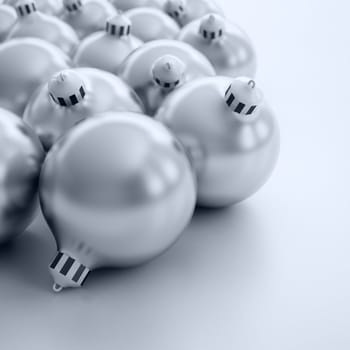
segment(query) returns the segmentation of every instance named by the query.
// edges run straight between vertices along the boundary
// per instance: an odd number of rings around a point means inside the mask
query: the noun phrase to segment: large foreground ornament
[[[127,267],[145,263],[163,253],[177,240],[192,217],[195,204],[195,182],[188,159],[183,148],[166,127],[146,116],[130,113],[108,113],[102,116],[88,120],[78,125],[66,134],[48,153],[42,172],[40,194],[42,210],[56,240],[58,252],[49,268],[54,280],[54,291],[60,291],[64,288],[81,286],[91,270],[107,266],[116,267]]]

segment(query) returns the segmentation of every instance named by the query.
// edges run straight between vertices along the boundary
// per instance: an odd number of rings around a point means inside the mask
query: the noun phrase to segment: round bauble
[[[110,0],[118,10],[126,11],[134,8],[141,7],[149,7],[161,9],[163,8],[165,1],[166,0]]]
[[[32,220],[37,208],[37,194],[39,178],[42,163],[44,159],[44,152],[38,139],[34,133],[19,117],[4,109],[0,108],[0,138],[1,142],[0,157],[0,244],[9,240],[22,233]]]
[[[6,108],[21,116],[30,97],[33,93],[40,85],[48,80],[55,72],[69,68],[71,63],[68,57],[59,49],[55,46],[47,42],[40,39],[28,38],[22,38],[20,39],[13,39],[0,45],[0,107]]]
[[[143,41],[146,42],[159,39],[174,39],[179,33],[180,29],[177,23],[162,11],[158,9],[149,7],[139,7],[125,12],[125,14],[130,20],[132,24],[131,33]]]
[[[197,172],[198,188],[198,203],[203,206],[218,207],[237,203],[249,197],[265,183],[275,166],[279,151],[279,129],[273,113],[267,102],[263,99],[261,91],[256,87],[253,80],[246,78],[211,77],[196,80],[183,86],[168,97],[156,115],[156,119],[164,123],[181,141],[187,150]]]
[[[79,68],[64,71],[57,73],[34,94],[28,103],[23,116],[24,120],[32,127],[39,137],[43,145],[45,150],[49,150],[56,141],[66,132],[78,123],[99,113],[110,111],[126,111],[142,113],[143,109],[141,102],[135,92],[130,88],[119,78],[107,72],[91,68]]]
[[[211,0],[167,0],[163,6],[163,10],[171,17],[178,22],[179,26],[183,26],[205,15],[210,13],[214,13],[223,14],[223,12],[219,6],[215,2]]]
[[[62,19],[73,27],[78,35],[81,39],[97,31],[103,30],[107,19],[117,14],[117,12],[113,5],[106,0],[63,0],[64,8]]]
[[[206,57],[188,44],[173,40],[157,40],[145,44],[128,56],[120,68],[119,73],[122,79],[137,92],[145,106],[147,114],[152,115],[154,114],[164,99],[174,88],[178,88],[183,83],[202,77],[215,75],[215,71]],[[173,57],[169,66],[166,61],[158,61],[171,76],[168,82],[166,78],[163,83],[169,82],[169,86],[162,84],[162,78],[158,83],[153,70],[156,61],[164,56],[168,57],[169,55]],[[174,72],[174,65],[179,66],[183,66],[183,72],[177,77],[172,75]],[[180,72],[175,70],[175,74]]]
[[[38,10],[44,13],[57,16],[60,15],[63,9],[62,2],[61,0],[36,0],[36,6]],[[19,0],[5,0],[4,3],[9,5],[16,6],[17,1]]]
[[[195,204],[195,183],[189,162],[182,147],[174,136],[161,124],[141,114],[125,113],[107,113],[76,126],[55,144],[47,156],[41,175],[40,195],[42,210],[57,242],[58,254],[49,267],[55,281],[54,290],[59,291],[64,287],[80,287],[90,270],[106,266],[115,267],[127,267],[145,263],[166,251],[179,237],[192,216]]]
[[[7,36],[10,30],[15,23],[17,19],[16,11],[10,6],[0,4],[0,42],[2,42]]]
[[[93,67],[114,73],[119,69],[120,64],[124,61],[127,56],[137,48],[142,45],[142,41],[132,35],[131,34],[131,22],[125,15],[119,14],[107,20],[105,31],[92,34],[83,40],[77,50],[74,61],[77,66],[88,67]]]
[[[54,16],[45,14],[37,10],[36,1],[34,0],[19,0],[16,4],[16,8],[18,19],[9,32],[7,39],[26,37],[30,37],[42,39],[51,43],[60,48],[65,53],[70,56],[74,54],[79,42],[78,37],[72,27]]]
[[[254,77],[256,73],[256,69],[257,63],[255,51],[251,42],[247,35],[238,27],[221,16],[216,14],[209,14],[186,25],[179,34],[178,39],[191,45],[204,54],[211,62],[219,75],[224,75],[233,77],[246,76]]]

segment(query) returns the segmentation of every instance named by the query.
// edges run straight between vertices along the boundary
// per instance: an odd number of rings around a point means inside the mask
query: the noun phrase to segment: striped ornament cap
[[[49,269],[54,281],[53,290],[56,292],[60,292],[63,288],[72,287],[81,287],[85,281],[90,271],[87,267],[82,264],[77,260],[67,254],[62,252],[58,252],[49,267]]]
[[[32,0],[20,0],[16,2],[16,10],[19,17],[24,17],[29,15],[37,11],[36,1]]]
[[[74,106],[84,99],[86,92],[83,79],[76,73],[72,70],[64,70],[57,74],[52,78],[48,84],[49,95],[50,95],[54,102],[61,106],[66,107]]]
[[[227,105],[233,112],[243,116],[253,116],[257,111],[263,100],[262,92],[257,88],[254,80],[247,78],[238,78],[233,80],[229,87],[227,89],[225,95],[225,101]]]
[[[185,14],[185,10],[186,6],[185,1],[181,0],[167,0],[164,6],[164,11],[171,17],[176,20],[178,20],[184,16]]]
[[[127,16],[120,14],[116,15],[111,18],[107,19],[105,31],[109,34],[120,38],[121,37],[130,35],[131,29],[131,22],[130,20]]]
[[[219,15],[215,14],[209,14],[204,17],[201,21],[199,31],[200,35],[205,39],[209,41],[212,41],[219,38],[223,36],[225,29],[225,23],[224,18]]]
[[[77,11],[83,6],[83,0],[64,0],[63,2],[64,6],[68,12],[72,12]]]
[[[155,61],[152,68],[152,73],[155,83],[159,86],[164,89],[173,89],[180,85],[183,82],[186,68],[184,63],[176,57],[171,55],[164,55]]]

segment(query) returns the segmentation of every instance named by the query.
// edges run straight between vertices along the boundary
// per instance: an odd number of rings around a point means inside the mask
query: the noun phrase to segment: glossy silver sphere
[[[36,6],[38,10],[44,13],[57,16],[61,14],[63,9],[62,2],[62,0],[36,0]],[[18,1],[19,0],[5,0],[4,3],[10,5],[15,6]]]
[[[110,0],[113,5],[119,10],[126,11],[134,8],[141,7],[149,7],[161,9],[163,8],[165,1],[166,0]]]
[[[219,207],[237,203],[252,195],[265,183],[275,166],[279,151],[279,129],[273,113],[268,103],[263,100],[260,91],[252,80],[243,78],[235,79],[224,77],[211,77],[197,80],[187,84],[167,98],[155,118],[162,122],[180,139],[190,155],[197,173],[198,185],[198,204],[205,206]]]
[[[162,11],[158,9],[149,7],[139,7],[125,12],[125,14],[130,20],[132,24],[131,33],[143,41],[146,42],[159,39],[174,39],[179,34],[180,28],[176,22]]]
[[[108,113],[98,118],[91,119],[75,127],[56,143],[48,154],[42,170],[40,189],[41,207],[55,237],[59,253],[49,267],[55,282],[54,290],[58,291],[65,287],[80,287],[89,271],[103,266],[120,267],[127,267],[147,262],[166,251],[179,237],[192,216],[195,204],[195,183],[189,162],[182,147],[174,136],[161,124],[143,115],[130,113]]]
[[[210,13],[214,13],[223,14],[222,9],[218,6],[216,2],[211,0],[166,0],[163,9],[168,15],[178,22],[179,26],[184,26],[189,23]]]
[[[178,39],[191,45],[204,54],[210,61],[213,65],[218,75],[230,76],[233,77],[246,76],[255,77],[257,66],[257,61],[255,51],[251,42],[247,35],[238,27],[220,15],[214,14],[209,14],[186,25],[179,34]]]
[[[80,68],[64,71],[56,74],[51,80],[36,91],[28,103],[23,115],[23,119],[32,127],[39,137],[43,145],[45,150],[49,150],[56,141],[67,131],[80,122],[98,113],[110,111],[126,111],[142,113],[143,109],[142,104],[135,92],[122,81],[121,79],[110,73],[91,68]],[[70,96],[77,96],[75,104],[71,104],[69,101]],[[81,87],[84,95],[81,99]],[[59,98],[64,98],[61,104]]]
[[[21,116],[28,101],[35,89],[48,80],[55,72],[69,68],[71,63],[68,57],[59,49],[55,46],[47,42],[40,39],[28,38],[23,38],[19,39],[13,39],[0,45],[0,106],[9,110]]]
[[[0,42],[2,42],[7,36],[11,28],[15,23],[17,19],[16,11],[11,6],[0,4]]]
[[[152,116],[156,111],[169,91],[160,88],[156,83],[152,73],[152,69],[156,61],[165,55],[170,55],[182,61],[185,67],[184,77],[183,78],[184,82],[190,81],[202,77],[215,75],[215,71],[206,57],[188,44],[173,40],[156,40],[145,44],[128,56],[120,68],[119,73],[122,79],[137,92],[145,106],[147,114]]]
[[[62,19],[73,27],[78,35],[81,39],[97,31],[103,30],[107,19],[117,14],[117,12],[113,5],[106,0],[63,0],[64,8],[62,16]]]
[[[56,46],[69,56],[73,55],[79,43],[78,37],[73,28],[66,23],[55,17],[41,12],[37,10],[36,4],[35,0],[21,0],[16,3],[16,7],[18,18],[8,34],[7,39],[8,40],[15,38],[29,37],[42,39]]]
[[[0,244],[16,236],[17,234],[22,233],[29,224],[34,216],[37,205],[37,193],[39,177],[42,163],[44,159],[44,152],[37,137],[31,129],[17,116],[6,110],[0,108],[0,215]]]
[[[142,45],[142,41],[131,34],[131,22],[125,15],[119,14],[111,18],[107,19],[105,30],[103,31],[92,34],[83,40],[79,46],[74,59],[75,65],[83,67],[93,67],[114,73],[118,70],[121,64],[129,54]]]

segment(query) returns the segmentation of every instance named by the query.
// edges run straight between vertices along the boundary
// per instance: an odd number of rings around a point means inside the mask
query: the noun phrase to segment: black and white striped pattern
[[[130,34],[131,30],[131,26],[130,24],[124,25],[119,25],[113,24],[108,21],[107,20],[106,27],[106,32],[110,34],[111,35],[115,35],[119,37],[126,36]]]
[[[180,18],[185,14],[185,10],[184,6],[180,3],[178,5],[174,3],[169,2],[167,5],[166,9],[166,13],[171,17],[175,19],[179,19]]]
[[[247,105],[237,100],[235,96],[231,90],[231,84],[226,91],[225,96],[225,100],[228,107],[234,112],[240,114],[250,115],[256,110],[257,106],[255,105]]]
[[[17,5],[16,9],[19,17],[23,17],[28,15],[32,13],[37,11],[35,2],[33,1],[26,1],[28,2],[19,3],[21,4]]]
[[[87,267],[81,264],[76,260],[68,255],[61,252],[58,252],[56,256],[50,265],[50,269],[54,270],[77,285],[82,286],[86,279],[90,271]]]
[[[154,79],[158,86],[159,86],[165,89],[172,89],[176,87],[180,84],[180,80],[176,80],[175,82],[166,82],[162,81],[158,78],[154,78]]]
[[[76,0],[76,1],[69,3],[71,4],[66,4],[65,6],[68,11],[71,12],[77,11],[81,6],[82,8],[82,1],[80,0]]]
[[[201,27],[200,30],[200,34],[204,37],[202,38],[213,40],[222,37],[223,33],[223,31],[224,30],[220,29],[217,31],[209,31]]]
[[[83,86],[82,85],[79,89],[79,91],[77,94],[73,94],[71,95],[67,98],[57,96],[56,98],[53,94],[54,93],[50,93],[51,98],[55,101],[54,102],[64,107],[72,106],[77,104],[84,98],[86,94],[85,90]]]

